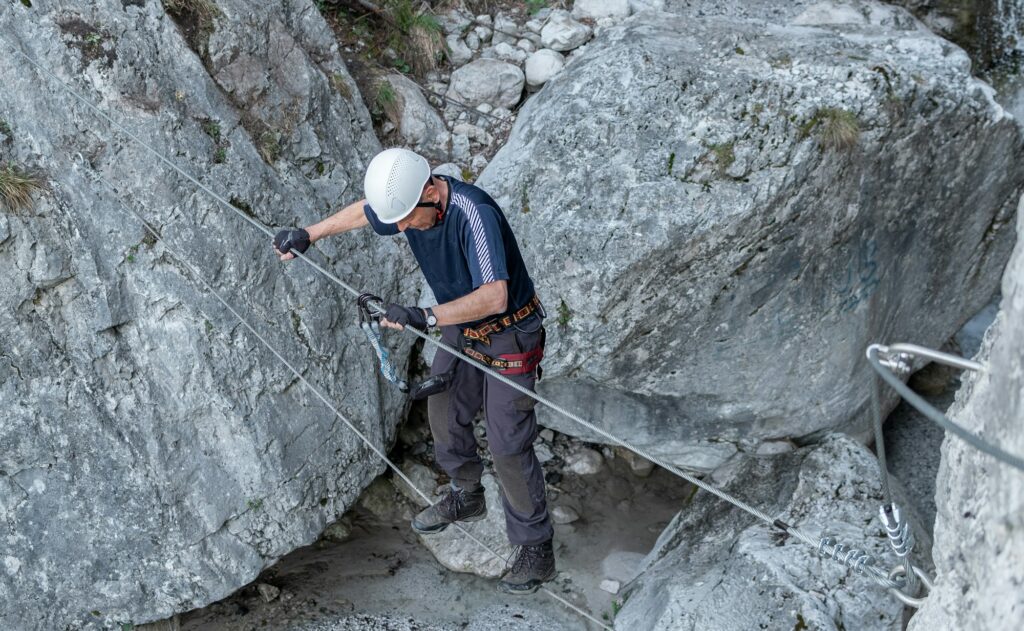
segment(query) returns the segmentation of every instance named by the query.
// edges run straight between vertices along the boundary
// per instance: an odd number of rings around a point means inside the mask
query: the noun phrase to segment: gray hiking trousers
[[[435,446],[436,461],[460,487],[473,489],[479,486],[483,469],[473,428],[473,419],[482,406],[485,412],[488,445],[500,483],[507,535],[512,545],[536,545],[552,538],[553,530],[547,509],[543,471],[533,449],[538,430],[534,408],[535,400],[522,394],[472,365],[439,350],[432,365],[431,377],[451,371],[451,383],[447,391],[429,396],[428,415]],[[490,337],[490,345],[475,342],[474,349],[494,358],[504,354],[526,353],[540,345],[542,338],[542,319],[536,315]],[[442,327],[442,341],[459,348],[461,327],[456,326]],[[525,374],[508,377],[531,391],[536,384],[537,369]]]

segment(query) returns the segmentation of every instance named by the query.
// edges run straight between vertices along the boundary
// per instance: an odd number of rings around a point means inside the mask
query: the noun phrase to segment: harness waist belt
[[[499,333],[519,322],[524,320],[534,313],[543,310],[539,299],[536,294],[526,305],[509,315],[490,320],[475,328],[467,327],[462,330],[462,334],[466,339],[479,342],[490,345],[490,335]]]
[[[543,345],[525,353],[509,354],[502,355],[498,358],[492,358],[466,345],[462,350],[464,354],[496,370],[505,375],[516,375],[527,374],[539,366],[543,357]]]

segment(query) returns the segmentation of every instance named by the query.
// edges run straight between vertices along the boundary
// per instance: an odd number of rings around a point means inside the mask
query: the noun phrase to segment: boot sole
[[[435,534],[439,533],[447,529],[450,524],[455,522],[444,523],[431,527],[419,527],[414,519],[411,524],[412,530],[418,534],[424,535]],[[477,515],[469,516],[457,521],[459,522],[473,522],[482,520],[486,518],[487,514],[486,510]]]
[[[526,595],[534,593],[541,587],[541,585],[554,579],[557,575],[557,570],[553,569],[551,573],[546,577],[542,579],[536,579],[522,585],[513,585],[499,581],[498,586],[498,591],[512,595]]]

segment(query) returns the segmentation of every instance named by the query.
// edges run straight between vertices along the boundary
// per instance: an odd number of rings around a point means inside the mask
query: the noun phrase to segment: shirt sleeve
[[[399,232],[397,224],[388,224],[380,221],[375,212],[370,206],[369,204],[364,204],[363,210],[365,215],[373,229],[378,235],[387,236],[398,234]]]
[[[499,211],[488,205],[470,205],[464,211],[464,219],[462,230],[463,251],[466,255],[474,289],[484,284],[496,281],[509,279],[500,223],[497,216]]]

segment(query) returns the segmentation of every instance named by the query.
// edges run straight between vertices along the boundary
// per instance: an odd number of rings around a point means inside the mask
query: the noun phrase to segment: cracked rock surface
[[[359,337],[353,300],[302,263],[280,264],[263,235],[109,126],[21,58],[6,51],[0,58],[0,114],[10,128],[0,153],[36,171],[48,186],[30,210],[0,214],[0,487],[0,627],[7,629],[106,628],[158,619],[217,600],[245,584],[281,555],[312,540],[344,511],[382,467],[338,419],[215,301],[163,245],[148,235],[122,204],[141,212],[205,278],[378,445],[391,440],[404,403],[391,386],[378,379],[372,353]],[[272,228],[310,223],[343,200],[360,194],[364,165],[380,147],[327,26],[310,1],[282,0],[265,3],[218,0],[220,12],[202,38],[187,17],[170,17],[159,2],[5,2],[0,9],[0,39],[6,49],[22,50],[239,208]],[[311,256],[357,286],[408,300],[414,294],[398,280],[411,269],[411,259],[393,241],[359,233],[311,249]]]
[[[692,1],[665,13],[645,11],[605,30],[522,107],[508,143],[496,154],[477,183],[495,197],[509,216],[550,317],[542,392],[607,429],[693,471],[710,471],[738,451],[754,452],[762,441],[815,437],[836,428],[863,436],[867,426],[869,368],[862,355],[869,342],[902,339],[938,348],[991,297],[1014,240],[1011,222],[1024,180],[1024,144],[1019,126],[991,98],[991,88],[971,76],[967,54],[928,31],[903,9],[863,1],[834,11],[804,2],[705,3]],[[538,408],[541,422],[591,441],[604,440],[544,408]]]
[[[937,510],[933,554],[936,567],[934,586],[925,604],[910,621],[910,631],[971,626],[983,629],[1003,629],[1024,610],[1024,494],[1024,474],[947,434],[942,449],[935,495]],[[1024,197],[1017,218],[1018,244],[1003,276],[1001,308],[984,341],[976,360],[986,365],[982,373],[965,373],[964,382],[948,415],[951,420],[987,442],[1019,457],[1024,453],[1024,359]]]

